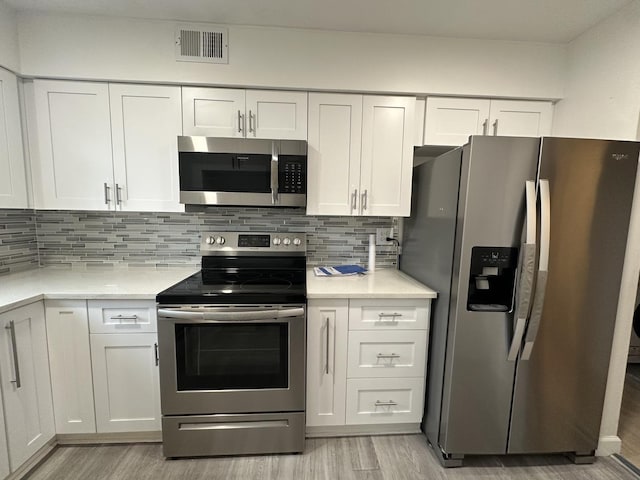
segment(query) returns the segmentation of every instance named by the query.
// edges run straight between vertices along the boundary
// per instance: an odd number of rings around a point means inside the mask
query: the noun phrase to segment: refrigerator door
[[[544,293],[538,331],[530,323],[517,369],[508,448],[508,453],[572,452],[584,455],[592,454],[597,445],[615,320],[639,153],[639,143],[576,139],[544,138],[542,142],[539,176],[540,182],[548,181],[550,219],[549,223],[548,266],[545,292],[536,291],[536,297]]]
[[[506,453],[512,393],[516,363],[508,359],[513,332],[515,293],[512,285],[507,295],[498,294],[496,302],[486,301],[494,287],[501,288],[498,277],[503,269],[488,265],[487,260],[504,258],[511,265],[516,265],[521,242],[525,210],[525,185],[536,178],[540,139],[509,137],[471,137],[470,143],[463,148],[458,214],[453,262],[453,274],[448,318],[443,318],[434,311],[434,333],[438,322],[447,322],[446,338],[433,338],[433,343],[447,342],[443,370],[436,372],[430,364],[429,375],[442,375],[443,382],[438,443],[444,455],[485,454]],[[510,281],[514,284],[517,271],[510,269]],[[428,404],[427,411],[429,425],[432,405]],[[430,388],[435,383],[429,379]],[[430,390],[429,402],[433,394]]]

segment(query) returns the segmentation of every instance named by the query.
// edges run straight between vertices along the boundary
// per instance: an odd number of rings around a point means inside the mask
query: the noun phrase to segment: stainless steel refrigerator
[[[640,147],[640,143],[584,139],[495,137],[473,136],[467,144],[415,167],[411,217],[405,220],[401,270],[440,292],[433,306],[429,349],[427,389],[423,430],[443,465],[460,465],[465,454],[569,453],[577,462],[590,462],[597,446]]]

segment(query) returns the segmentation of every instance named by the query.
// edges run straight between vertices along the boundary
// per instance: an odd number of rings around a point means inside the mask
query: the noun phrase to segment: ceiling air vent
[[[216,27],[212,28],[208,27],[206,28],[190,25],[181,26],[176,29],[176,60],[181,61],[215,63],[228,63],[228,29]]]

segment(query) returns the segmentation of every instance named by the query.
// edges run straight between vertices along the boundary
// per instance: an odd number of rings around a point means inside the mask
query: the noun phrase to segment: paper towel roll
[[[376,242],[376,234],[369,234],[369,246],[368,269],[369,272],[375,272]]]

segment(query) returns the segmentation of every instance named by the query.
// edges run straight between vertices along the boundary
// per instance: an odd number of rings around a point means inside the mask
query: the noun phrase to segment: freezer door
[[[514,313],[517,296],[512,287],[509,298],[503,295],[495,305],[488,302],[483,289],[492,288],[494,267],[476,267],[482,259],[512,255],[517,259],[522,240],[522,232],[525,214],[525,182],[535,180],[540,140],[535,138],[497,137],[473,137],[463,150],[457,227],[456,231],[451,299],[446,334],[446,355],[443,371],[442,407],[441,411],[438,444],[446,454],[500,454],[506,452],[511,403],[516,363],[508,358],[513,333]],[[435,311],[434,322],[443,321]],[[472,282],[471,269],[477,277],[477,282]],[[430,367],[430,375],[438,374]],[[518,272],[512,272],[512,280]],[[430,389],[435,384],[430,380]]]
[[[541,211],[548,207],[550,213],[548,255],[548,270],[544,292],[535,291],[533,311],[542,292],[544,296],[538,330],[530,324],[517,368],[508,453],[573,452],[587,454],[595,450],[597,445],[630,216],[639,150],[637,143],[578,139],[544,138],[542,144],[539,177],[541,188],[548,181],[549,194],[546,208],[543,187],[538,190],[542,200]]]

